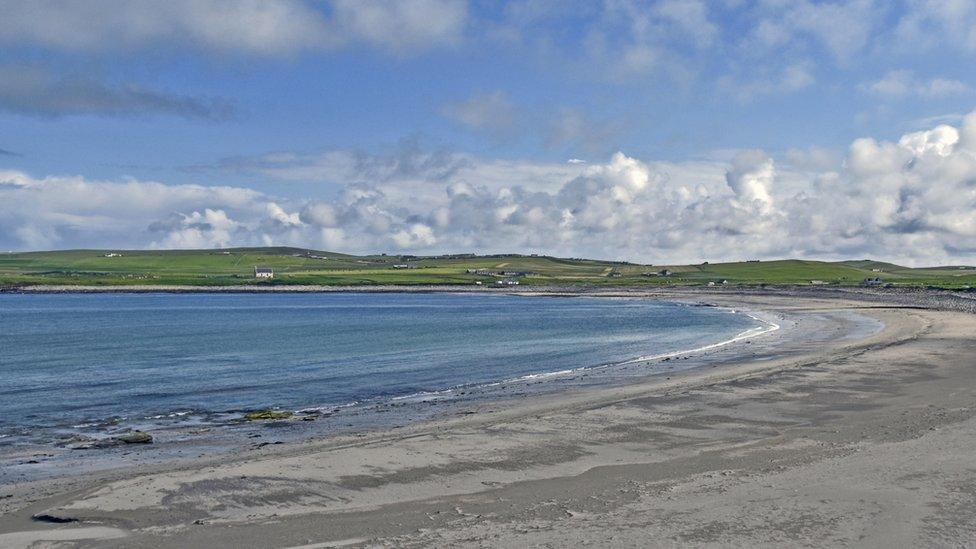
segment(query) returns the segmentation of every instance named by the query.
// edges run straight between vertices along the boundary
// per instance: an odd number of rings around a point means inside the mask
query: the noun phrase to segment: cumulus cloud
[[[257,242],[237,226],[235,219],[239,217],[252,220],[266,216],[262,195],[252,190],[232,187],[207,187],[191,185],[170,185],[132,180],[120,181],[95,181],[76,176],[35,178],[17,171],[0,171],[0,247],[33,249],[94,246],[131,247],[159,246],[163,247],[214,246],[235,242]]]
[[[815,146],[804,149],[790,149],[785,153],[784,157],[790,166],[800,171],[815,172],[823,172],[836,171],[840,164],[840,155],[834,151]]]
[[[208,52],[272,56],[311,50],[329,50],[356,44],[363,44],[397,54],[416,52],[432,46],[456,43],[466,22],[467,12],[465,3],[451,0],[405,0],[394,2],[375,0],[333,0],[323,5],[304,0],[168,0],[164,3],[139,0],[92,0],[81,3],[68,0],[40,0],[29,2],[2,0],[0,4],[0,42],[9,45],[33,45],[70,52],[105,53],[127,53],[137,49],[189,47]]]
[[[726,173],[726,182],[735,194],[739,205],[748,209],[753,209],[764,214],[772,211],[773,205],[771,190],[775,177],[774,161],[763,152],[758,151],[746,151],[739,154],[733,159],[731,167]]]
[[[970,87],[961,81],[943,78],[935,78],[928,80],[918,79],[911,70],[894,70],[889,72],[879,80],[861,85],[862,90],[881,96],[896,97],[906,97],[937,98],[968,93],[972,91]]]
[[[84,246],[202,247],[256,244],[285,244],[354,252],[517,252],[619,258],[651,262],[722,260],[797,256],[827,258],[874,257],[914,264],[976,260],[976,116],[973,112],[955,126],[941,125],[887,142],[866,137],[852,142],[842,163],[814,149],[776,158],[763,151],[740,151],[728,160],[671,162],[644,161],[618,152],[605,161],[579,164],[496,161],[444,152],[435,163],[419,149],[409,153],[373,156],[336,151],[304,155],[279,154],[254,165],[270,177],[291,177],[292,171],[348,180],[339,196],[330,200],[281,199],[243,188],[175,185],[136,181],[104,182],[75,177],[34,178],[19,172],[0,172],[0,246],[15,249]],[[341,159],[339,168],[324,166],[322,159]]]
[[[175,213],[168,219],[151,224],[148,230],[165,233],[161,241],[152,241],[149,247],[196,249],[225,247],[229,245],[233,235],[241,226],[238,222],[228,217],[224,210],[207,208],[202,211],[194,211],[187,214]]]
[[[233,115],[233,109],[229,103],[220,99],[196,97],[153,90],[131,84],[121,85],[109,84],[89,75],[78,75],[57,77],[38,67],[16,66],[0,66],[0,110],[22,114],[45,117],[60,117],[70,115],[135,116],[151,114],[173,115],[188,118],[223,120]]]

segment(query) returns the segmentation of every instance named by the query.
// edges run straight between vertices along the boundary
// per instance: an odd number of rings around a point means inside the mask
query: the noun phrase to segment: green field
[[[0,285],[7,288],[34,285],[81,285],[104,286],[137,285],[291,285],[295,284],[350,285],[400,284],[409,285],[452,284],[477,284],[497,286],[499,280],[517,280],[523,285],[597,285],[726,284],[802,284],[859,285],[866,277],[878,277],[893,285],[915,285],[957,288],[976,286],[976,269],[962,266],[911,268],[866,260],[835,262],[788,260],[687,265],[644,265],[622,262],[520,255],[402,256],[384,255],[358,256],[294,248],[238,248],[221,250],[183,250],[161,251],[78,250],[0,254]],[[255,280],[254,266],[272,267],[275,273],[274,280]],[[469,273],[474,269],[484,269],[487,273]],[[666,276],[658,275],[664,268],[671,272]],[[502,274],[511,271],[519,274]]]

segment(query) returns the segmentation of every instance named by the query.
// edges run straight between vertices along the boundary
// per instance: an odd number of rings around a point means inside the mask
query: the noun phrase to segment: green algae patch
[[[118,437],[117,440],[125,444],[145,444],[153,442],[153,438],[150,434],[140,431],[133,431],[132,433],[128,433]]]
[[[289,411],[263,410],[258,410],[256,411],[249,412],[244,415],[244,419],[248,421],[271,420],[289,419],[293,416],[293,412]]]

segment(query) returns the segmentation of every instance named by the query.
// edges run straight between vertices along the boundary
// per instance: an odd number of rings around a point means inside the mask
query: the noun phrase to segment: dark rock
[[[78,518],[69,517],[65,517],[44,513],[39,513],[32,516],[32,520],[40,522],[60,524],[78,522]]]

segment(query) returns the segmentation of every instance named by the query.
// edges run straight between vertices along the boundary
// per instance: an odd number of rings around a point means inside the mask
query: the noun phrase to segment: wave
[[[448,398],[450,394],[462,389],[473,389],[495,387],[514,383],[535,381],[574,375],[583,372],[590,372],[595,370],[661,360],[686,355],[693,355],[709,351],[748,339],[758,337],[778,330],[782,327],[773,321],[762,318],[755,313],[740,311],[730,308],[721,308],[733,314],[743,314],[759,322],[760,326],[748,329],[728,339],[698,347],[653,355],[642,356],[619,362],[548,372],[539,372],[487,383],[454,386],[450,388],[436,391],[424,391],[396,397],[391,400],[397,401],[417,399],[421,400],[427,399]]]

